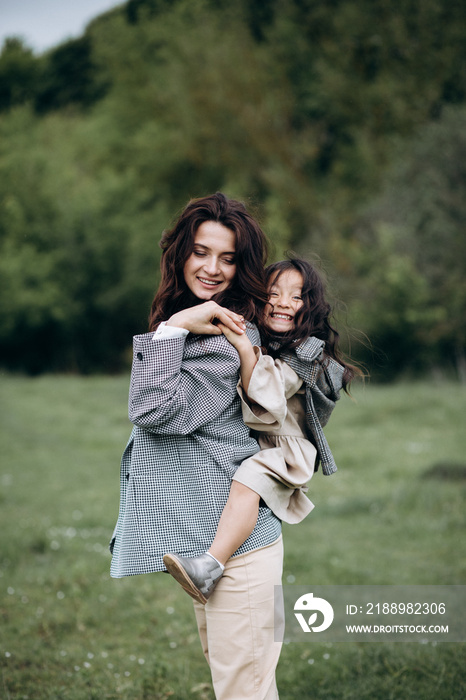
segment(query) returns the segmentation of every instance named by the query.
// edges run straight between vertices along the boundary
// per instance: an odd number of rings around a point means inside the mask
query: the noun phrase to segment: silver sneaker
[[[200,603],[205,605],[223,574],[223,571],[214,558],[206,553],[196,557],[187,558],[176,554],[168,553],[163,557],[163,561],[168,571],[180,584],[189,595]]]

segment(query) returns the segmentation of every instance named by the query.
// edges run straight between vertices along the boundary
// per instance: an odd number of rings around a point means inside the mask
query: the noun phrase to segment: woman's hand
[[[220,306],[215,301],[207,301],[207,302],[183,310],[170,317],[167,321],[167,326],[181,327],[192,333],[197,334],[220,335],[222,331],[219,326],[218,323],[239,337],[244,334],[246,325],[242,316],[230,310]]]

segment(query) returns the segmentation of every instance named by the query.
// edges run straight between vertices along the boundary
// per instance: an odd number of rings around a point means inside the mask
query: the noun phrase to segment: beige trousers
[[[267,546],[230,559],[225,566],[225,573],[205,606],[194,601],[195,612],[203,650],[210,668],[216,700],[278,700],[275,673],[281,649],[281,642],[274,642],[274,586],[281,584],[283,564],[283,545],[281,535],[275,542]]]

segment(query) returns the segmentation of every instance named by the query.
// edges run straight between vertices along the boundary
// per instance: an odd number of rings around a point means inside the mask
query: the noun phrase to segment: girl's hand
[[[170,317],[167,322],[167,326],[181,327],[195,334],[219,335],[223,332],[220,328],[220,324],[234,335],[240,337],[244,334],[246,326],[243,317],[230,310],[220,306],[215,301],[208,301],[202,304],[194,306],[179,312]]]
[[[232,330],[221,322],[218,322],[218,327],[225,336],[230,343],[236,348],[238,352],[248,348],[248,346],[253,347],[247,335],[245,334],[240,335]]]
[[[219,323],[219,327],[229,342],[234,346],[238,353],[240,361],[240,367],[241,379],[244,390],[247,393],[253,371],[257,362],[257,359],[253,345],[246,334],[239,335],[221,323]]]

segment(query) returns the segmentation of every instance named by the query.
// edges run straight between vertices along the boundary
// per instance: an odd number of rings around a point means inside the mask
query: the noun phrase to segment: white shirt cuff
[[[175,338],[179,338],[186,337],[189,332],[188,330],[180,327],[171,326],[167,326],[165,321],[160,323],[152,338],[153,341],[160,339]]]

